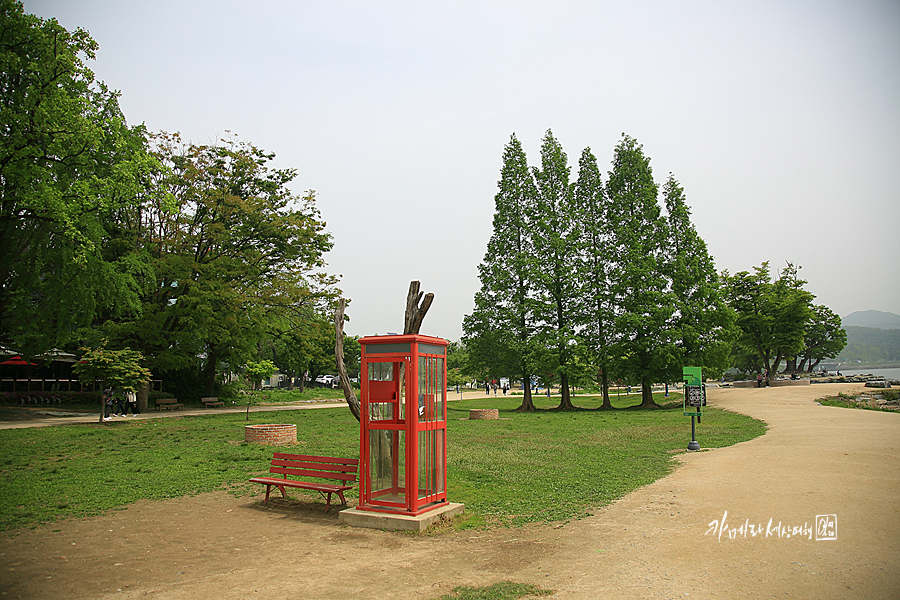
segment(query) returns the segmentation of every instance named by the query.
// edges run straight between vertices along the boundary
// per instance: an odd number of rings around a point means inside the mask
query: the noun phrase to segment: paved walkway
[[[41,416],[40,418],[11,421],[0,421],[0,429],[11,429],[54,426],[81,423],[99,423],[99,413],[77,413],[51,409],[31,409],[35,412],[50,413],[58,413],[63,416]],[[215,409],[194,407],[182,409],[159,411],[152,410],[135,416],[130,414],[125,417],[112,417],[113,421],[141,420],[171,417],[205,415],[225,413],[245,413],[247,409],[246,404],[242,406],[229,406]],[[346,402],[303,402],[294,404],[271,406],[255,405],[250,408],[250,413],[290,410],[346,407]]]
[[[683,455],[683,466],[669,476],[631,494],[588,519],[565,528],[559,538],[562,548],[552,562],[567,565],[545,579],[557,598],[841,598],[900,599],[900,414],[819,406],[813,400],[826,394],[863,389],[859,383],[776,388],[710,389],[709,403],[765,420],[770,427],[764,436],[731,447]],[[826,514],[829,527],[824,531],[817,530],[817,517]],[[702,425],[697,438],[703,444]]]
[[[32,413],[43,413],[39,418],[10,421],[0,421],[0,429],[10,429],[55,426],[79,423],[97,423],[99,419],[99,412],[73,412],[48,408],[27,408]],[[113,417],[113,421],[124,420],[161,418],[191,415],[206,415],[220,413],[245,413],[247,409],[246,404],[213,409],[202,407],[189,407],[182,409],[158,411],[150,410],[135,416],[130,414],[125,417]],[[346,401],[336,401],[312,402],[299,402],[282,405],[253,405],[250,409],[251,413],[302,409],[347,408]],[[494,396],[486,396],[483,390],[464,390],[461,395],[455,392],[448,393],[448,401],[481,398],[493,400]],[[60,416],[48,416],[49,412]],[[501,392],[498,397],[503,397]]]

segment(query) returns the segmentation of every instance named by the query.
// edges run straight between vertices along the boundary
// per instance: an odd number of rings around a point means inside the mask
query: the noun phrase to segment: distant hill
[[[842,325],[860,327],[875,328],[887,330],[896,329],[900,329],[900,315],[893,313],[874,310],[854,312],[842,319]]]
[[[843,326],[847,333],[848,339],[847,345],[834,361],[841,362],[883,363],[900,361],[900,329],[889,329],[850,326]]]

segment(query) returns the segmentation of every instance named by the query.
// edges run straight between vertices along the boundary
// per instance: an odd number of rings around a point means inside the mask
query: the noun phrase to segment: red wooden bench
[[[275,452],[269,471],[272,474],[282,475],[282,477],[254,477],[248,481],[266,485],[266,496],[263,504],[266,505],[272,487],[279,488],[283,498],[287,497],[284,489],[289,487],[317,491],[326,496],[326,512],[330,509],[331,494],[336,493],[341,500],[343,505],[347,504],[343,492],[352,488],[352,483],[356,481],[359,459],[288,454]],[[295,479],[288,479],[288,476],[311,479],[334,480],[342,482],[338,484],[331,483],[303,481]]]

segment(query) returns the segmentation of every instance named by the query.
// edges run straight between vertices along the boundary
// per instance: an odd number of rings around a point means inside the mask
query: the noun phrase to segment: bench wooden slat
[[[290,453],[275,452],[272,458],[300,461],[308,461],[322,463],[337,464],[358,465],[360,459],[351,458],[331,457],[310,455],[288,454]]]
[[[310,470],[293,468],[275,467],[270,467],[270,473],[288,475],[295,477],[319,477],[347,481],[356,481],[356,473],[347,473],[327,472]]]
[[[326,473],[331,472],[355,472],[359,462],[351,463],[324,463],[315,461],[303,460],[295,460],[280,458],[272,458],[271,466],[289,467],[313,470],[319,470]]]
[[[268,483],[274,486],[294,487],[320,491],[329,491],[336,492],[339,490],[345,490],[352,489],[353,486],[341,485],[332,485],[320,483],[306,482],[279,478],[260,477],[250,479],[251,482],[262,483]]]

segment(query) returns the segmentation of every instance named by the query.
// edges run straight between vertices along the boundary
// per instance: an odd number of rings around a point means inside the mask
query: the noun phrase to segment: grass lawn
[[[521,524],[537,521],[567,521],[588,515],[591,511],[667,474],[675,465],[673,451],[683,450],[690,439],[690,419],[682,415],[680,396],[674,395],[668,408],[653,410],[628,408],[640,402],[637,394],[612,400],[620,410],[514,413],[522,398],[485,398],[448,403],[448,499],[466,504],[466,513],[457,526],[468,527]],[[142,499],[161,499],[224,489],[243,495],[260,495],[263,486],[247,484],[247,478],[267,471],[273,448],[243,442],[244,413],[177,417],[27,429],[0,430],[0,530],[97,514]],[[350,457],[358,456],[358,424],[346,408],[255,413],[251,410],[249,423],[296,423],[299,443],[288,451]],[[763,434],[765,424],[744,416],[710,407],[697,433],[702,448],[727,446]],[[499,408],[501,420],[468,421],[469,408]],[[590,409],[600,404],[596,397],[577,397],[574,404]],[[554,408],[559,399],[537,398],[540,408]]]
[[[284,404],[294,402],[345,401],[342,389],[307,387],[301,392],[295,389],[267,389],[247,392],[252,399],[253,404]],[[246,404],[245,398],[239,398],[237,404]],[[359,387],[355,388],[357,396],[359,395]]]

